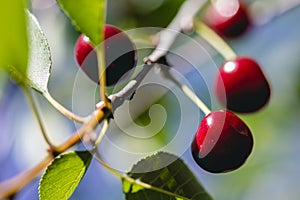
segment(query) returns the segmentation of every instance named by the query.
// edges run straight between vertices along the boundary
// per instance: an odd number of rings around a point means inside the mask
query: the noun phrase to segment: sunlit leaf
[[[41,179],[39,189],[39,195],[41,200],[54,200],[52,199],[66,200],[70,197],[85,174],[89,166],[92,159],[92,154],[87,151],[74,151],[76,152],[71,152],[58,157],[57,157],[47,169]]]
[[[25,2],[22,0],[11,0],[9,1],[1,1],[0,12],[0,64],[0,68],[4,68],[12,74],[9,74],[19,81],[20,81],[26,77],[27,66],[28,56],[28,50],[27,31],[26,27],[25,6]]]
[[[48,90],[47,88],[50,75],[50,72],[52,64],[51,57],[50,48],[47,39],[40,26],[36,18],[28,10],[27,13],[28,33],[29,53],[28,72],[29,83],[31,87],[42,93],[46,93]]]
[[[102,40],[103,36],[103,27],[105,22],[105,18],[106,0],[75,0],[77,1],[71,0],[57,0],[60,6],[66,14],[71,20],[76,29],[81,32],[88,36],[93,43],[95,45],[99,44]]]
[[[173,200],[185,199],[204,200],[210,200],[212,199],[202,186],[197,179],[181,159],[175,156],[168,153],[161,152],[146,158],[138,162],[132,169],[128,174],[129,177],[139,180],[152,186],[160,189],[166,191],[170,192],[174,195],[169,195],[162,192],[156,191],[150,188],[146,189],[137,184],[131,183],[123,179],[123,191],[125,194],[127,200],[142,200],[146,199]]]

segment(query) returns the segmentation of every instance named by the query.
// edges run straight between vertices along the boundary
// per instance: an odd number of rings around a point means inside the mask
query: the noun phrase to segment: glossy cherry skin
[[[218,33],[220,35],[224,37],[231,38],[237,37],[246,31],[250,24],[250,22],[248,14],[245,6],[241,4],[237,4],[239,8],[227,6],[229,7],[222,6],[222,10],[215,5],[211,4],[207,9],[205,13],[204,18],[205,23]]]
[[[247,57],[239,57],[233,60],[229,60],[222,64],[219,70],[219,73],[216,80],[216,85],[215,90],[217,99],[219,100],[220,104],[226,107],[230,110],[236,112],[243,113],[247,113],[254,112],[262,108],[269,101],[271,92],[269,83],[262,70],[258,63],[252,59]]]
[[[246,124],[238,117],[234,114],[228,111],[220,110],[212,112],[203,118],[196,133],[195,137],[192,144],[192,154],[194,159],[199,166],[205,170],[212,173],[219,173],[228,172],[236,169],[243,165],[247,159],[251,152],[253,147],[253,138],[250,130]]]
[[[135,45],[131,41],[129,37],[123,32],[114,26],[106,24],[104,28],[104,36],[105,40],[104,42],[105,48],[106,76],[106,83],[109,87],[114,84],[120,80],[126,73],[136,66],[137,60],[137,53]],[[81,34],[76,42],[75,47],[75,54],[76,60],[80,67],[86,74],[90,79],[99,84],[97,58],[96,52],[89,39],[89,38],[82,34]]]

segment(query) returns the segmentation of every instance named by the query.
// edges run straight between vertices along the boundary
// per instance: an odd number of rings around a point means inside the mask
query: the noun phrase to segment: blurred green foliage
[[[182,0],[151,0],[153,1],[145,0],[126,0],[122,1],[108,1],[108,6],[107,19],[108,23],[112,23],[124,28],[152,27],[166,27],[175,16],[180,6],[184,1]]]
[[[8,68],[8,66],[15,68],[18,71],[19,75],[26,76],[27,63],[28,55],[28,49],[26,21],[24,9],[25,9],[25,2],[22,0],[12,0],[10,1],[2,1],[0,8],[0,29],[1,27],[0,36],[0,68]]]

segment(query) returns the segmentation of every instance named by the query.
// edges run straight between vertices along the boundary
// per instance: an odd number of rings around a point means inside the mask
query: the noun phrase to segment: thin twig
[[[102,127],[98,137],[94,144],[94,147],[92,148],[98,148],[96,147],[100,144],[104,137],[108,129],[109,125],[109,119],[105,119]]]
[[[64,115],[70,119],[78,123],[82,124],[86,121],[85,120],[84,118],[77,115],[72,112],[66,108],[54,99],[50,94],[51,93],[45,92],[47,93],[43,93],[43,95],[48,101],[52,106]]]
[[[123,88],[118,92],[110,95],[108,98],[109,99],[110,99],[112,106],[112,112],[114,112],[117,108],[123,104],[125,100],[129,100],[132,96],[138,87],[141,83],[144,78],[147,74],[152,68],[153,65],[151,63],[150,65],[144,64],[143,68],[142,69],[133,80],[132,80]],[[99,101],[101,102],[97,103],[96,107],[100,107],[104,105],[103,101]]]
[[[54,149],[55,147],[55,146],[51,141],[51,140],[48,135],[44,125],[42,121],[42,119],[40,115],[34,100],[32,94],[27,87],[23,87],[25,95],[28,101],[28,103],[37,121],[43,136],[46,142],[49,146],[50,149]]]
[[[230,60],[235,58],[237,56],[233,49],[215,32],[201,21],[197,21],[195,24],[195,29],[198,34],[204,39],[223,56],[226,60]]]
[[[125,100],[129,100],[137,89],[147,74],[152,68],[153,65],[151,63],[150,65],[144,64],[144,65],[142,69],[133,80],[130,81],[123,89],[116,93],[111,95],[108,97],[111,101],[113,112],[120,106],[124,103]],[[101,103],[96,105],[101,105]]]
[[[160,71],[163,76],[173,82],[177,87],[181,89],[184,94],[192,101],[202,110],[205,115],[207,115],[212,112],[211,111],[201,99],[187,86],[183,84],[182,84],[174,78],[172,74],[169,72],[169,68],[162,66],[160,66]]]

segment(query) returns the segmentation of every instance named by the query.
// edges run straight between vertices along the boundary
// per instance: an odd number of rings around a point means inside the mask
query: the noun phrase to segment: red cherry
[[[219,34],[219,35],[230,38],[236,37],[240,35],[245,32],[245,31],[248,27],[250,23],[249,19],[248,14],[244,5],[242,5],[235,1],[231,4],[226,1],[226,3],[222,3],[220,4],[216,3],[209,6],[206,11],[204,16],[204,20],[208,26],[209,26]],[[223,2],[219,0],[218,0],[217,2]]]
[[[239,57],[233,60],[229,60],[222,64],[219,70],[219,74],[216,80],[216,88],[215,90],[217,98],[222,105],[235,112],[246,113],[257,111],[265,105],[269,101],[270,97],[270,88],[269,84],[258,63],[253,60],[253,59],[245,57]]]
[[[252,150],[253,146],[253,138],[251,132],[245,123],[238,117],[232,113],[224,110],[220,110],[212,112],[203,118],[197,131],[194,139],[192,145],[192,154],[194,159],[200,167],[209,172],[215,173],[219,173],[231,171],[240,167],[246,160],[250,154]]]
[[[81,34],[77,40],[76,42],[75,49],[75,53],[76,59],[79,65],[81,65],[90,52],[93,50],[93,46],[92,46],[88,37],[82,34]]]
[[[108,86],[112,85],[119,81],[120,78],[129,71],[136,66],[137,60],[137,54],[135,45],[131,41],[129,37],[123,32],[114,26],[110,25],[105,25],[104,30],[104,36],[105,40],[104,43],[105,47],[106,75],[106,81]],[[75,56],[77,61],[81,68],[87,75],[92,80],[97,83],[99,83],[98,73],[97,58],[96,52],[90,41],[88,37],[82,34],[79,37],[75,45]]]

